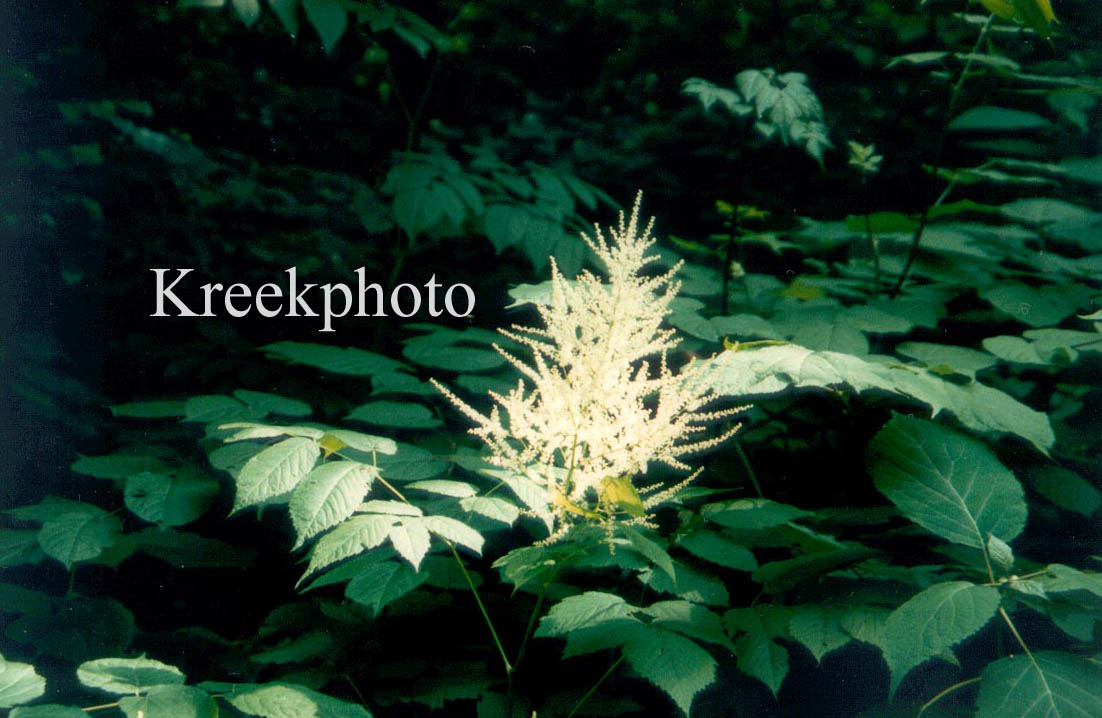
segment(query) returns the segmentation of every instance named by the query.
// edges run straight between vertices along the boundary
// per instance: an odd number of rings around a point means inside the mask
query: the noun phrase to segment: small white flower
[[[653,220],[639,232],[640,192],[627,225],[621,212],[618,229],[610,229],[607,241],[598,226],[594,236],[582,235],[604,268],[608,282],[585,270],[569,283],[552,263],[551,302],[538,308],[544,328],[515,327],[500,332],[532,350],[529,363],[497,349],[525,377],[506,396],[490,392],[496,404],[486,416],[437,383],[433,382],[476,426],[471,431],[489,446],[491,464],[519,473],[545,489],[550,501],[545,513],[554,516],[553,538],[560,536],[577,520],[647,522],[645,511],[668,499],[696,474],[671,489],[654,493],[655,485],[638,490],[649,495],[624,517],[623,480],[617,481],[619,499],[608,499],[614,477],[642,478],[653,460],[691,472],[683,458],[721,443],[738,429],[737,425],[712,438],[702,436],[707,423],[741,411],[743,407],[714,411],[702,411],[713,396],[701,383],[697,364],[690,363],[676,374],[667,366],[667,353],[679,343],[673,330],[661,327],[680,285],[673,278],[681,263],[659,276],[642,276],[642,270],[656,258],[645,253],[652,244]]]

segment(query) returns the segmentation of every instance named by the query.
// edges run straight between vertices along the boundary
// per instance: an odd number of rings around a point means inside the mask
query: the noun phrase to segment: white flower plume
[[[667,365],[667,353],[679,343],[673,330],[661,328],[680,285],[673,278],[681,263],[659,276],[644,276],[642,272],[656,257],[645,254],[652,243],[653,219],[639,232],[640,192],[627,225],[621,212],[618,229],[610,228],[608,241],[598,226],[594,236],[582,235],[604,268],[608,282],[585,270],[571,283],[562,276],[553,262],[550,304],[537,306],[544,328],[515,327],[500,332],[532,350],[529,363],[497,348],[524,377],[506,396],[491,392],[495,405],[486,416],[434,381],[435,385],[476,425],[471,431],[489,446],[491,464],[519,473],[548,491],[546,512],[554,516],[558,536],[580,517],[611,522],[626,510],[628,522],[646,523],[645,512],[669,497],[696,474],[674,487],[640,500],[628,482],[629,506],[624,509],[624,477],[633,482],[644,475],[652,460],[691,472],[683,458],[711,447],[733,435],[738,425],[710,438],[702,435],[708,423],[741,411],[743,407],[714,411],[702,410],[713,397],[699,380],[698,365],[691,363],[675,374]],[[613,479],[618,487],[615,498],[610,488]],[[638,488],[644,494],[657,487]]]

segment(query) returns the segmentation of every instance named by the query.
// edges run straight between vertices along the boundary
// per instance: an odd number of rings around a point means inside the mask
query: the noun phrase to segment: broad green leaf
[[[248,421],[262,418],[266,412],[260,408],[249,406],[231,397],[222,395],[203,395],[189,398],[185,403],[184,422],[223,423],[238,421]]]
[[[296,548],[307,540],[349,518],[359,506],[379,472],[375,467],[351,461],[333,461],[319,466],[306,475],[294,490],[289,503],[290,516],[297,535]]]
[[[86,505],[82,509],[65,511],[44,522],[38,534],[38,542],[44,552],[48,555],[59,560],[69,569],[75,562],[97,558],[119,539],[121,525],[118,518],[90,505]]]
[[[989,557],[993,565],[1005,574],[1013,568],[1015,560],[1012,548],[1005,542],[993,535],[989,535],[986,548]]]
[[[949,131],[974,131],[1007,132],[1044,129],[1050,125],[1049,121],[1034,113],[1013,109],[990,106],[979,106],[968,109],[950,121],[946,128]]]
[[[407,594],[428,579],[428,572],[418,572],[405,563],[394,561],[383,561],[363,568],[350,582],[345,591],[345,596],[351,600],[372,608],[376,615],[380,614],[385,606]]]
[[[407,485],[407,488],[414,489],[440,495],[458,498],[473,497],[478,491],[469,483],[451,480],[425,480],[413,482]]]
[[[431,532],[447,540],[481,554],[484,539],[481,534],[461,521],[446,516],[425,516],[421,524]]]
[[[268,4],[279,19],[285,30],[293,40],[298,35],[299,29],[299,21],[297,11],[299,4],[299,0],[268,0]]]
[[[989,353],[953,345],[918,342],[905,342],[895,347],[896,353],[919,360],[937,374],[957,373],[974,378],[976,373],[997,363],[996,358]]]
[[[686,636],[725,647],[733,652],[734,648],[724,631],[724,624],[719,616],[703,606],[686,601],[676,600],[672,601],[659,601],[640,610],[653,617],[652,625],[657,626],[680,633]]]
[[[14,708],[9,714],[9,718],[87,718],[88,714],[79,707],[54,704],[40,704],[33,706],[23,706]]]
[[[676,575],[673,561],[664,548],[628,525],[623,525],[622,529],[630,542],[631,546],[648,560],[663,571],[671,581],[676,580]]]
[[[711,521],[730,528],[742,530],[762,529],[782,524],[795,519],[812,516],[812,513],[793,506],[764,499],[739,499],[725,502],[706,504],[701,509],[701,515]]]
[[[1047,286],[1037,289],[1015,282],[1008,282],[993,285],[980,289],[979,295],[1003,312],[1033,327],[1046,327],[1058,324],[1066,317],[1074,313],[1089,301],[1089,292],[1073,287]]]
[[[677,544],[682,548],[703,559],[722,566],[736,570],[745,571],[753,571],[757,569],[758,565],[754,554],[743,545],[719,533],[708,530],[696,530],[679,538]]]
[[[233,707],[246,715],[264,718],[371,718],[371,713],[361,706],[343,701],[294,684],[271,683],[260,685],[235,685],[233,692],[226,698]]]
[[[251,27],[260,16],[260,4],[259,0],[232,0],[232,6],[240,19],[247,27]]]
[[[0,708],[8,708],[34,700],[45,693],[46,680],[36,673],[34,666],[29,664],[10,661],[6,661],[0,655]]]
[[[389,438],[371,435],[344,429],[330,429],[324,435],[333,437],[346,446],[356,450],[374,454],[393,455],[398,453],[399,448],[395,441]],[[385,457],[377,457],[381,462]]]
[[[707,605],[720,606],[728,605],[730,598],[724,583],[710,574],[702,573],[683,564],[675,563],[673,578],[663,570],[646,569],[640,572],[638,576],[643,583],[658,592],[675,595],[688,601]]]
[[[149,401],[147,402],[135,402],[113,405],[109,407],[114,416],[141,418],[163,418],[184,416],[185,412],[185,403],[181,401]]]
[[[716,662],[708,652],[691,640],[675,633],[654,626],[647,629],[633,632],[623,647],[623,655],[634,670],[670,696],[684,714],[688,716],[694,697],[715,680]]]
[[[573,631],[596,626],[605,621],[631,617],[638,609],[630,605],[621,597],[613,594],[594,591],[589,591],[582,594],[566,598],[554,605],[546,615],[542,617],[535,635],[542,637],[552,637],[563,636]]]
[[[934,416],[944,410],[952,412],[965,426],[980,432],[1012,433],[1021,436],[1044,452],[1053,444],[1055,437],[1047,416],[1031,409],[1004,393],[978,383],[961,386],[947,381],[932,373],[905,366],[880,364],[847,354],[825,351],[816,352],[796,345],[767,345],[729,350],[701,363],[703,371],[702,380],[718,394],[743,398],[751,396],[777,394],[791,387],[809,387],[828,388],[844,384],[859,392],[872,389],[910,397],[932,406]]]
[[[1089,598],[1086,594],[1090,594],[1096,599],[1102,599],[1102,573],[1081,571],[1071,567],[1060,564],[1052,564],[1047,567],[1046,575],[1036,579],[1042,583],[1047,593],[1064,593],[1077,594]]]
[[[1025,525],[1027,510],[1021,486],[1013,475],[984,444],[930,421],[895,415],[871,441],[868,448],[869,466],[877,488],[896,504],[904,515],[933,533],[949,541],[979,549],[985,546],[989,533],[1009,542],[1020,534]]]
[[[203,515],[215,501],[219,492],[219,486],[217,482],[200,474],[186,470],[179,470],[172,473],[157,473],[145,472],[133,475],[127,479],[124,492],[124,501],[128,509],[145,521],[171,526],[187,524]]]
[[[472,496],[460,500],[460,505],[462,509],[511,526],[519,517],[520,513],[516,505],[509,501],[497,497],[487,496]]]
[[[356,407],[346,418],[365,422],[377,425],[401,428],[428,429],[440,426],[441,422],[432,412],[429,408],[421,404],[408,402],[374,401]]]
[[[780,593],[795,587],[802,582],[863,561],[876,554],[873,550],[857,544],[851,545],[840,545],[836,548],[821,550],[794,558],[766,563],[753,572],[752,578],[763,585],[763,589],[768,593]]]
[[[37,563],[44,555],[37,541],[38,529],[0,529],[0,568],[14,566],[26,563]]]
[[[731,634],[740,633],[744,634],[735,641],[735,651],[739,670],[762,681],[776,695],[789,669],[788,654],[786,649],[772,639],[788,636],[789,611],[768,604],[749,608],[733,609],[725,613],[724,620]]]
[[[249,656],[249,660],[253,662],[279,664],[298,663],[302,662],[326,652],[334,646],[334,640],[327,630],[317,630],[292,637],[267,650],[259,651]]]
[[[401,363],[379,354],[356,348],[344,348],[321,344],[289,341],[281,341],[261,347],[261,350],[272,356],[294,363],[307,365],[332,373],[357,376],[367,376],[398,371],[406,367]]]
[[[910,670],[929,659],[938,656],[978,631],[994,616],[1000,601],[998,590],[990,586],[983,586],[961,581],[954,581],[934,585],[916,595],[897,609],[888,617],[883,636],[885,657],[891,673],[890,692],[893,696],[901,681]]]
[[[21,643],[31,644],[40,655],[56,658],[71,664],[98,656],[120,654],[127,649],[136,631],[134,617],[127,608],[114,599],[106,598],[91,599],[72,594],[65,602],[64,610],[27,614],[5,626],[7,636]]]
[[[1034,652],[1035,665],[1026,655],[1018,655],[993,662],[984,669],[976,702],[977,718],[1086,718],[1102,715],[1102,669],[1098,663],[1074,654],[1050,651]]]
[[[204,691],[196,687],[177,685],[154,686],[142,697],[125,697],[120,700],[120,707],[127,718],[217,718],[219,711],[213,698]]]
[[[1035,490],[1057,506],[1090,517],[1102,504],[1102,495],[1096,487],[1075,473],[1057,465],[1045,465],[1029,473],[1029,483]]]
[[[846,610],[836,606],[814,605],[794,606],[788,627],[791,637],[808,648],[817,662],[821,662],[825,655],[849,643],[854,638],[842,629],[841,620]]]
[[[313,413],[310,405],[305,402],[270,393],[240,389],[234,392],[234,397],[248,405],[269,414],[274,414],[297,417],[307,416]]]
[[[372,377],[372,393],[376,395],[381,394],[407,394],[419,396],[436,396],[437,389],[427,382],[422,381],[410,375],[396,372],[382,374],[377,374]]]
[[[322,430],[312,426],[291,426],[275,425],[251,422],[232,422],[224,424],[220,424],[217,428],[219,432],[233,432],[222,436],[222,440],[228,443],[285,436],[303,437],[318,440],[325,434]]]
[[[317,441],[303,437],[292,437],[267,448],[249,459],[241,469],[236,482],[237,489],[233,512],[289,494],[313,468],[321,452]]]
[[[380,514],[356,515],[338,525],[328,533],[321,537],[311,552],[309,565],[304,573],[305,577],[324,567],[379,546],[386,540],[391,529],[397,522],[396,517]]]
[[[245,569],[255,565],[256,553],[254,549],[233,546],[218,540],[202,537],[193,533],[155,527],[150,527],[144,530],[126,535],[134,541],[135,550],[169,563],[175,568],[228,568]]]
[[[428,530],[419,518],[410,518],[408,519],[400,519],[390,530],[388,534],[391,543],[400,556],[405,559],[417,570],[423,558],[430,546],[430,536]]]
[[[348,20],[348,10],[340,0],[302,0],[302,5],[308,20],[315,29],[327,54],[331,54],[347,28]]]
[[[176,667],[151,658],[103,658],[82,663],[77,669],[77,679],[85,686],[116,694],[129,694],[141,692],[153,686],[185,683],[185,675]]]
[[[170,466],[161,458],[156,456],[119,452],[111,454],[98,456],[82,456],[70,466],[72,471],[97,478],[119,480],[144,472],[153,471],[153,472],[169,470]]]

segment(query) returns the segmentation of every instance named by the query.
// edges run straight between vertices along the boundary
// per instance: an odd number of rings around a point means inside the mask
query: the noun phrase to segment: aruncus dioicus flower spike
[[[585,270],[572,282],[563,277],[553,262],[550,301],[538,307],[543,328],[515,327],[500,332],[531,350],[527,361],[497,349],[523,376],[508,394],[490,393],[496,405],[485,416],[437,382],[432,383],[476,425],[471,431],[489,446],[488,462],[528,478],[547,493],[545,513],[553,518],[551,541],[563,535],[575,522],[596,521],[609,528],[613,522],[649,525],[647,514],[698,475],[683,459],[721,443],[737,431],[737,425],[711,437],[703,436],[707,424],[730,416],[746,407],[709,411],[704,408],[715,397],[702,384],[697,364],[690,363],[675,374],[667,364],[667,353],[679,344],[674,330],[661,327],[680,286],[674,277],[681,263],[657,276],[644,276],[643,270],[657,258],[646,254],[652,243],[653,220],[639,230],[640,193],[627,222],[621,213],[618,227],[582,236],[601,264],[607,281]],[[673,487],[637,484],[653,461],[692,473]]]

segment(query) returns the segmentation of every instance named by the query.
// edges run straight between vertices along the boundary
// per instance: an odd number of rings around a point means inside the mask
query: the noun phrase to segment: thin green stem
[[[457,562],[487,626],[504,665],[507,676],[511,684],[511,677],[514,669],[507,656],[501,641],[478,591],[474,584],[464,563],[451,541],[445,541],[453,556]]]
[[[737,453],[759,498],[765,498],[756,474],[738,438],[734,437],[732,440]]]
[[[624,659],[624,655],[622,653],[610,666],[587,692],[582,697],[574,706],[571,711],[567,714],[566,718],[572,718],[581,707]]]
[[[943,690],[922,705],[917,715],[920,716],[932,705],[944,697],[957,690],[966,686],[976,683],[980,681],[980,677],[975,677],[957,683]]]
[[[967,58],[964,66],[951,92],[947,115],[951,117],[954,110],[964,83],[980,46],[986,37],[995,18],[995,14],[991,14],[987,19],[972,49]]]
[[[95,706],[85,707],[81,709],[86,712],[90,712],[109,709],[116,708],[120,706],[120,702],[116,701],[116,702],[109,703],[96,705]]]
[[[544,583],[539,593],[535,604],[530,614],[525,633],[522,640],[517,656],[513,664],[513,670],[516,671],[525,655],[527,644],[534,632],[535,626],[539,616],[539,612],[545,597],[548,589],[554,578],[552,574]]]

